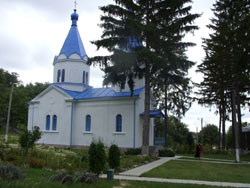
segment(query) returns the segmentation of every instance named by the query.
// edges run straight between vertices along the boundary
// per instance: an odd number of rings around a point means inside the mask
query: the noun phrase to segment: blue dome
[[[78,15],[76,12],[76,9],[74,9],[74,13],[71,14],[72,26],[77,26],[77,21],[79,16]]]

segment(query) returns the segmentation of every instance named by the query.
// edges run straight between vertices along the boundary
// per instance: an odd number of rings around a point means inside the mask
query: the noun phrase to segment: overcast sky
[[[71,24],[70,16],[73,11],[74,5],[74,0],[0,0],[0,67],[11,72],[15,72],[20,75],[19,79],[25,84],[39,82],[52,82],[53,74],[53,67],[52,63],[55,56],[59,54],[61,48],[70,28]],[[96,51],[96,47],[89,42],[100,38],[102,31],[98,26],[100,19],[101,12],[98,8],[99,6],[106,5],[113,2],[112,0],[77,0],[77,11],[79,15],[78,27],[86,52],[89,57],[97,55],[106,54],[105,50]],[[213,15],[211,9],[215,0],[194,0],[192,13],[202,13],[202,16],[195,23],[201,28],[192,34],[188,35],[185,40],[191,41],[197,44],[195,47],[189,49],[187,53],[189,59],[200,64],[205,55],[202,46],[202,37],[208,37],[209,30],[205,26],[209,24],[209,20]],[[200,118],[203,118],[204,124],[212,123],[218,125],[218,116],[214,115],[215,108],[210,110],[203,108],[194,103],[193,106],[187,113],[183,121],[188,124],[191,131],[195,131],[198,126],[200,131]],[[96,87],[102,87],[102,79],[103,73],[97,68],[91,67],[90,85]],[[190,70],[189,75],[196,82],[202,81],[202,76],[195,73],[196,66]],[[249,111],[242,119],[250,121]]]

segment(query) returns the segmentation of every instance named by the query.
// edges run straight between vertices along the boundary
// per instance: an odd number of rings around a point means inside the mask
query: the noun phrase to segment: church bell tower
[[[71,15],[72,24],[64,43],[58,56],[55,56],[53,64],[54,68],[53,79],[53,84],[68,90],[78,91],[82,91],[89,87],[90,67],[87,63],[88,58],[84,47],[77,27],[77,23],[79,15],[78,16],[77,12],[75,8],[74,11]]]

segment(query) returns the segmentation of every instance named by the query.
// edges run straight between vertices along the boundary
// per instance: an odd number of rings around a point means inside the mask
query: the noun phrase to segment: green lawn
[[[0,181],[0,187],[9,188],[80,188],[84,187],[89,188],[112,188],[116,187],[127,188],[175,188],[200,188],[201,186],[201,185],[180,184],[166,183],[145,182],[135,181],[122,181],[116,180],[110,181],[103,179],[98,180],[98,182],[93,184],[62,184],[55,182],[48,182],[48,180],[51,175],[57,173],[54,171],[49,171],[42,169],[34,169],[28,168],[24,170],[26,173],[26,179],[13,182]],[[208,186],[202,185],[202,187],[203,188],[219,188],[216,186]]]
[[[174,179],[178,179],[201,180],[212,181],[225,182],[250,183],[250,165],[235,164],[229,165],[231,164],[222,164],[208,163],[199,161],[195,162],[189,161],[179,161],[175,160],[177,161],[172,161],[168,162],[163,165],[143,174],[142,176],[149,177],[154,177]]]

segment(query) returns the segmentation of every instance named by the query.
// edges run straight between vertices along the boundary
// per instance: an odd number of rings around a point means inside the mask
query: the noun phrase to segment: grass
[[[100,179],[96,182],[98,183],[90,184],[61,184],[57,182],[48,182],[49,177],[56,173],[56,171],[49,171],[42,169],[35,169],[27,168],[23,170],[26,172],[26,177],[24,180],[20,180],[15,182],[0,181],[0,187],[11,188],[45,188],[43,187],[50,188],[80,188],[84,187],[89,188],[112,188],[116,187],[127,188],[160,188],[164,187],[165,188],[200,188],[201,186],[201,185],[186,184],[164,183],[149,182],[135,181],[123,181],[115,180],[109,181],[104,179]],[[216,186],[208,186],[202,185],[202,187],[203,188],[219,188]]]
[[[79,184],[61,184],[58,182],[48,182],[49,177],[56,173],[56,171],[49,171],[42,169],[36,169],[28,168],[24,170],[26,173],[26,178],[23,180],[21,180],[14,182],[0,181],[0,187],[17,188],[46,188],[80,188],[84,187],[91,188],[113,188],[113,186],[119,185],[119,181],[113,181],[99,180],[97,183],[93,184],[83,184],[85,185]]]
[[[179,161],[171,161],[146,173],[142,174],[142,176],[149,177],[167,178],[172,179],[178,179],[201,180],[210,181],[227,182],[231,182],[250,183],[250,165],[234,164],[219,164],[202,162],[196,161],[197,162],[187,161]]]
[[[20,136],[20,134],[16,132],[10,131],[9,129],[8,134],[10,136]],[[5,136],[6,132],[6,129],[4,128],[0,128],[0,136]]]

